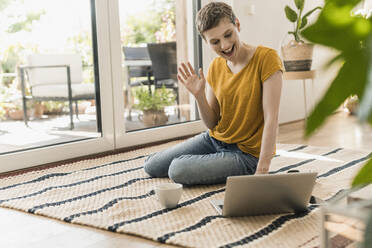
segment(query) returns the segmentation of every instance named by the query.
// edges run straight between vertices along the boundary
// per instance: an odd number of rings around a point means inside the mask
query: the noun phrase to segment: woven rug
[[[217,214],[209,200],[224,199],[224,185],[185,187],[178,207],[171,209],[163,209],[157,201],[153,189],[155,185],[171,181],[166,178],[160,179],[150,178],[144,171],[142,165],[147,155],[173,145],[178,142],[171,142],[162,145],[105,157],[67,164],[55,167],[0,179],[0,206],[20,210],[61,220],[71,223],[91,226],[115,232],[131,234],[165,243],[187,247],[287,247],[318,247],[321,227],[320,212],[316,206],[310,205],[308,213],[231,218],[225,218]],[[340,190],[349,187],[351,179],[370,155],[370,151],[358,151],[339,148],[329,148],[300,145],[290,145],[278,144],[276,157],[272,160],[271,173],[284,173],[290,169],[297,169],[303,172],[316,171],[318,175],[313,195],[326,200],[332,199]]]

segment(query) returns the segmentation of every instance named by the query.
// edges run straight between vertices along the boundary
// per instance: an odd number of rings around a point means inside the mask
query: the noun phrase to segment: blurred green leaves
[[[330,115],[351,95],[357,95],[360,101],[358,116],[361,121],[367,122],[372,125],[372,18],[367,19],[361,16],[356,15],[352,16],[352,10],[361,0],[326,0],[323,8],[316,22],[303,31],[302,35],[311,42],[336,49],[340,52],[331,62],[341,61],[341,68],[325,94],[308,118],[306,128],[305,135],[309,136],[324,123],[325,119]],[[354,178],[352,184],[353,187],[372,183],[372,159],[369,159]],[[372,213],[365,230],[363,248],[372,247],[372,237],[367,234],[372,232]]]
[[[352,185],[353,186],[364,185],[372,182],[372,160],[369,160],[367,164],[363,167],[355,177],[353,180]]]
[[[0,11],[2,11],[8,7],[8,6],[11,2],[11,0],[0,0]]]
[[[365,78],[363,82],[364,75],[360,73],[366,70],[365,65],[361,64],[353,64],[354,61],[348,61],[343,64],[338,74],[327,91],[314,110],[308,118],[307,123],[305,134],[308,136],[314,132],[318,127],[320,127],[327,117],[333,113],[344,101],[348,97],[353,94],[360,96],[361,88],[365,82]],[[358,78],[357,83],[353,81]]]
[[[121,33],[122,33],[122,42],[124,46],[135,46],[142,45],[148,43],[163,42],[175,39],[175,18],[175,0],[158,0],[156,1],[152,1],[150,5],[145,8],[141,12],[131,16],[126,19],[125,23],[122,24],[123,29]]]
[[[343,64],[336,77],[326,93],[309,117],[308,120],[305,134],[308,136],[321,126],[325,119],[331,114],[343,103],[345,99],[351,95],[357,95],[363,104],[365,89],[370,80],[368,74],[371,62],[372,54],[372,48],[368,42],[372,29],[371,20],[358,16],[352,16],[351,11],[359,1],[357,0],[346,1],[338,0],[327,0],[316,22],[307,28],[301,33],[305,38],[314,43],[319,44],[333,48],[339,51],[338,60],[341,60]]]
[[[23,21],[19,21],[9,26],[7,32],[10,33],[15,33],[23,30],[28,32],[32,31],[32,25],[34,21],[38,21],[43,14],[45,14],[45,10],[44,10],[37,12],[33,12],[29,13],[26,15],[26,19]]]

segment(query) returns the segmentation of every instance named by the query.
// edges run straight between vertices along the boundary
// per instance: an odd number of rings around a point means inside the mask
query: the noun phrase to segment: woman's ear
[[[240,22],[238,18],[236,18],[235,21],[235,26],[236,26],[238,31],[240,32]]]

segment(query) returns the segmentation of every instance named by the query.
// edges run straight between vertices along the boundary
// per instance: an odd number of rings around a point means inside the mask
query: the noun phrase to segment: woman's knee
[[[150,163],[146,162],[144,165],[144,171],[149,175],[152,177],[156,177],[156,170],[154,170],[154,166]]]
[[[166,177],[168,174],[168,168],[164,168],[164,163],[163,163],[154,157],[156,156],[152,156],[147,159],[144,164],[144,171],[149,175],[152,177]]]
[[[193,177],[190,173],[191,172],[189,166],[187,165],[187,161],[183,160],[184,159],[174,158],[169,167],[168,173],[168,177],[173,181],[176,183],[187,184],[192,184],[190,179]]]

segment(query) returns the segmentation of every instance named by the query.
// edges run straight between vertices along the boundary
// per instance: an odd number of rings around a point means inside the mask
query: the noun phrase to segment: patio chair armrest
[[[40,65],[32,66],[22,65],[18,66],[19,71],[20,69],[20,74],[22,87],[25,87],[25,70],[32,69],[52,68],[66,68],[67,78],[67,83],[69,88],[71,88],[71,74],[70,65],[66,64],[61,64],[63,65]]]
[[[63,67],[67,69],[68,78],[69,77],[70,77],[69,73],[70,69],[70,65],[66,64],[67,65],[47,65],[33,66],[23,65],[19,65],[18,68],[20,72],[21,81],[21,85],[24,89],[25,85],[25,70],[31,69],[35,69],[40,68],[38,69],[45,68],[59,68]]]
[[[63,65],[48,65],[32,66],[22,65],[18,66],[18,67],[20,71],[21,83],[21,88],[23,97],[24,99],[26,95],[25,86],[25,70],[29,69],[46,68],[66,68],[67,78],[68,94],[70,101],[72,98],[71,78],[71,76],[70,65],[67,64]]]

